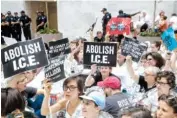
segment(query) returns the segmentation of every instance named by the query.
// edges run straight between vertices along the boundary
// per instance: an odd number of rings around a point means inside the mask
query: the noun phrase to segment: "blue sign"
[[[161,36],[162,39],[164,44],[167,48],[167,49],[171,51],[177,48],[177,40],[175,38],[174,29],[173,31],[172,27],[168,28],[166,31],[165,30]]]

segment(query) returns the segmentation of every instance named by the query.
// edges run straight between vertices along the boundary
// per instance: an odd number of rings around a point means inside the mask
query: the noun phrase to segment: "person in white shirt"
[[[142,17],[141,15],[138,22],[137,20],[134,24],[134,31],[135,29],[134,33],[134,37],[135,39],[138,32],[137,31],[139,28],[141,33],[142,32],[143,32],[147,30],[150,25],[150,19],[148,14],[144,11],[142,11]]]
[[[165,16],[165,12],[164,11],[160,11],[159,15],[157,17],[156,15],[155,22],[157,25],[158,25],[161,20],[161,17]]]
[[[170,24],[172,27],[174,29],[175,33],[177,35],[177,14],[175,13],[172,14],[172,17],[170,18]],[[177,37],[177,36],[176,37]]]

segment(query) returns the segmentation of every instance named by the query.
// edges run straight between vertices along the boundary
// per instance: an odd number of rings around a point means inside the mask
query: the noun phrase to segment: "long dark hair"
[[[163,65],[164,67],[165,61],[161,55],[159,53],[155,52],[151,52],[146,54],[146,60],[149,55],[152,56],[153,59],[156,60],[156,65],[155,66],[159,68],[161,68]]]
[[[10,88],[1,88],[1,116],[6,116],[17,109],[21,111],[24,111],[25,107],[25,102],[24,98],[20,92],[16,89]]]

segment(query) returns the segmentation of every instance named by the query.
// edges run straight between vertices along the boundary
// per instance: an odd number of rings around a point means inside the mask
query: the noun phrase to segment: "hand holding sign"
[[[126,58],[126,62],[128,66],[132,66],[132,57],[131,56],[127,56]]]
[[[93,74],[97,71],[97,67],[96,64],[92,64],[94,65],[91,65],[91,74]]]
[[[46,79],[43,83],[44,91],[45,89],[44,94],[45,96],[49,96],[52,89],[52,83],[51,83]]]

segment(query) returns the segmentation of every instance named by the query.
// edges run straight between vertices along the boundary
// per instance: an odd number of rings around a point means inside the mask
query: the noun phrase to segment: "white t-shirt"
[[[177,30],[177,16],[172,16],[170,19],[170,23],[173,23],[172,26],[173,29],[176,30]]]
[[[135,82],[133,79],[131,79],[129,74],[128,73],[127,66],[126,68],[126,63],[125,63],[121,66],[120,67],[118,63],[117,66],[112,69],[112,74],[116,75],[117,76],[121,79],[121,85],[122,89],[127,89],[131,87],[131,85],[132,87]],[[137,64],[133,62],[133,68],[135,69],[137,66]]]
[[[72,115],[72,116],[69,115],[67,111],[67,109],[66,112],[65,117],[68,118],[77,118],[82,117],[82,104],[79,104]],[[68,108],[69,102],[69,100],[66,105],[66,109]]]

